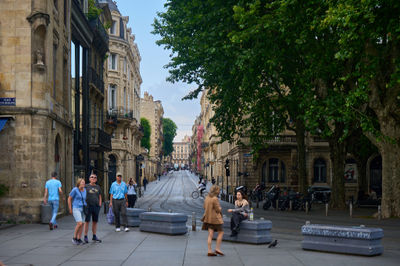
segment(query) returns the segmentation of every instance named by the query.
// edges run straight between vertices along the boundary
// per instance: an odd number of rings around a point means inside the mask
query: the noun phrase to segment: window
[[[116,85],[110,85],[109,88],[109,99],[108,103],[109,107],[109,110],[116,110]]]
[[[68,11],[67,13],[68,9],[68,0],[64,0],[64,11],[63,9],[64,15],[64,25],[67,26],[67,17]]]
[[[110,34],[111,34],[115,35],[116,33],[116,20],[115,22],[113,19],[112,24],[110,28]]]
[[[123,101],[123,105],[124,103],[123,109],[124,107],[124,112],[126,115],[127,111],[127,108],[126,110],[127,104],[127,94],[125,86],[123,92],[123,98],[124,96]]]
[[[57,70],[57,46],[55,43],[53,46],[53,98],[56,99],[56,88]]]
[[[319,158],[314,161],[314,182],[319,183],[325,183],[326,181],[326,163],[324,159],[320,158]]]
[[[125,57],[124,59],[124,71],[125,75],[127,71],[127,61]]]
[[[275,158],[271,158],[270,160],[269,158],[269,176],[268,181],[271,182],[279,182],[278,176],[279,168],[279,160]]]
[[[113,70],[117,70],[117,55],[112,53],[111,54],[109,58],[109,69]]]

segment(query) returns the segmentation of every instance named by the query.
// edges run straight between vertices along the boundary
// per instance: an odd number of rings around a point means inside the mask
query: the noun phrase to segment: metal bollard
[[[327,217],[328,215],[328,203],[326,203],[325,206],[325,213]]]
[[[307,221],[306,220],[305,225],[310,225],[310,221]]]
[[[278,204],[279,206],[279,200],[276,200],[276,206],[275,210],[278,211],[278,206],[279,208]]]
[[[172,210],[170,209],[167,211],[170,213],[172,213]]]
[[[151,207],[148,207],[148,212],[151,212],[152,211]]]
[[[289,210],[292,211],[293,209],[292,210],[293,204],[292,200],[290,200],[289,203]]]
[[[256,204],[256,208],[259,208],[259,200],[257,196]]]
[[[378,205],[378,220],[381,220],[382,216],[381,211],[381,205]]]
[[[309,204],[307,200],[306,202],[305,209],[307,215],[309,212]]]
[[[192,231],[196,231],[196,216],[195,212],[192,212]]]
[[[353,205],[351,201],[349,205],[350,216],[352,219],[353,215]]]

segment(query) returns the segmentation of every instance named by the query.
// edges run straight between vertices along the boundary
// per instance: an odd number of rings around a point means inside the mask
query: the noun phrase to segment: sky
[[[132,28],[132,32],[135,36],[135,42],[137,43],[141,57],[140,71],[143,82],[141,88],[142,98],[145,91],[154,96],[154,100],[161,100],[164,111],[164,117],[172,119],[177,124],[177,135],[174,140],[176,142],[182,140],[185,135],[192,136],[192,126],[196,118],[200,113],[200,106],[199,99],[182,101],[181,99],[190,91],[196,87],[196,84],[174,83],[167,82],[166,79],[169,75],[168,70],[163,67],[170,62],[170,51],[166,50],[162,46],[158,46],[155,42],[161,37],[150,33],[153,29],[152,24],[157,13],[164,11],[164,4],[167,0],[117,0],[116,2],[121,15],[129,17],[128,27]]]

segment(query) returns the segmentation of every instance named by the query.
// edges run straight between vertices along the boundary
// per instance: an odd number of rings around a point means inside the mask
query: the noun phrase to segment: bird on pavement
[[[269,244],[268,248],[271,248],[276,246],[278,242],[279,241],[275,240],[273,242]]]

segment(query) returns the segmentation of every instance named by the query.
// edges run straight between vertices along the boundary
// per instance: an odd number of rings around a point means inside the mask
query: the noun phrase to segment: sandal
[[[215,253],[207,253],[207,256],[217,256],[217,254]]]
[[[223,256],[224,256],[224,253],[221,252],[216,250],[215,253],[220,255]]]

